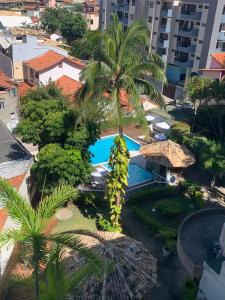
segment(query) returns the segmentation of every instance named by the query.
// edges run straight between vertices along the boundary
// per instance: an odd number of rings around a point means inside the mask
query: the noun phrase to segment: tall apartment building
[[[166,64],[167,68],[167,77],[169,82],[175,85],[182,86],[187,78],[192,74],[197,74],[201,68],[209,68],[211,61],[211,53],[219,51],[225,51],[225,0],[129,0],[100,0],[100,28],[104,29],[110,22],[112,13],[116,13],[123,24],[125,29],[136,19],[141,19],[147,22],[149,37],[149,50],[157,53],[162,57]],[[177,93],[174,90],[173,94]]]

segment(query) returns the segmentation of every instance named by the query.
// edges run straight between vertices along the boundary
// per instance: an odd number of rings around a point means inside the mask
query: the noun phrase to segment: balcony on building
[[[188,68],[192,68],[193,66],[193,61],[189,60],[189,58],[184,56],[175,56],[175,62],[174,64],[181,67]]]
[[[218,40],[223,41],[225,41],[225,32],[223,31],[221,32],[219,32],[218,36]]]
[[[181,9],[181,18],[185,19],[194,20],[200,20],[202,15],[202,13],[197,11],[196,9],[197,9],[196,5],[194,4],[182,4]]]
[[[198,37],[199,30],[195,28],[190,28],[180,27],[178,31],[178,34],[182,36],[191,37]]]
[[[127,26],[128,24],[128,18],[123,16],[118,16],[119,21],[122,23],[124,23],[122,24]]]
[[[166,17],[171,18],[172,16],[172,8],[168,9],[167,7],[167,9],[163,9],[162,12],[162,17]]]
[[[159,40],[159,47],[162,48],[168,48],[169,46],[169,40]]]
[[[196,49],[196,45],[192,45],[191,43],[187,43],[178,41],[176,46],[176,50],[190,53],[195,53]]]

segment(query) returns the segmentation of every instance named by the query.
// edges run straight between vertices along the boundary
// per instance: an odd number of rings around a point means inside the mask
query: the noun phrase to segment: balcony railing
[[[177,56],[176,58],[175,56],[175,65],[182,67],[191,68],[193,67],[193,61],[190,61],[189,59]]]
[[[162,12],[162,17],[172,17],[172,9],[163,9]]]
[[[113,10],[118,11],[129,11],[129,4],[121,4],[123,5],[119,4],[114,4],[116,5],[112,5]]]
[[[198,37],[199,30],[197,29],[185,30],[187,29],[180,28],[178,32],[178,36],[179,35],[190,37]]]
[[[202,13],[200,12],[195,12],[181,11],[181,19],[194,20],[201,20]]]
[[[128,25],[128,18],[123,17],[119,17],[119,21],[123,23],[124,25]]]
[[[183,43],[177,43],[176,50],[179,51],[191,53],[194,53],[196,50],[196,45],[187,44]]]

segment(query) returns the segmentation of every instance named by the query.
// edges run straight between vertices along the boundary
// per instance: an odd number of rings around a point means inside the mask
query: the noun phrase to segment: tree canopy
[[[62,36],[66,39],[68,43],[70,43],[75,40],[79,39],[83,37],[86,31],[86,22],[84,18],[83,18],[81,14],[65,8],[47,8],[44,12],[41,18],[41,25],[43,29],[50,33],[61,32]]]

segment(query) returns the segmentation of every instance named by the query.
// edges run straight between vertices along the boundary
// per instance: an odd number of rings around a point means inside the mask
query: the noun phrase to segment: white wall
[[[62,63],[62,68],[58,67],[60,66],[58,65],[51,69],[43,72],[41,73],[39,73],[39,82],[43,84],[44,85],[48,84],[49,80],[54,81],[55,81],[61,77],[61,76],[65,75],[75,80],[79,81],[80,74],[81,70],[76,68],[73,66],[65,62]]]
[[[204,268],[202,277],[200,281],[198,295],[197,299],[200,300],[206,300],[204,299],[211,300],[224,300],[225,298],[225,276],[223,273],[223,271],[221,272],[222,274],[218,274],[205,263],[204,264]],[[221,269],[222,271],[224,268],[224,262],[223,265]]]

